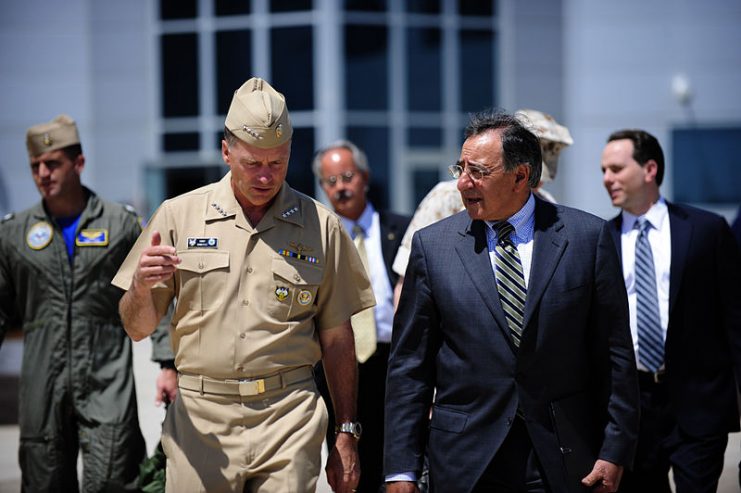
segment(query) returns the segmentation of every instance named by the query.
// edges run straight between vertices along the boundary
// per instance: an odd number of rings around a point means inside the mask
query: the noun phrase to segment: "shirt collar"
[[[355,236],[352,232],[356,224],[361,227],[366,237],[368,236],[372,226],[375,210],[373,206],[369,201],[357,221],[353,221],[343,216],[338,215],[346,231],[351,232],[351,236]]]
[[[665,199],[661,195],[658,200],[652,205],[646,213],[640,216],[636,216],[629,212],[624,210],[622,212],[622,232],[624,233],[630,231],[635,227],[635,223],[641,218],[645,218],[648,223],[655,229],[660,230],[663,226],[668,216],[668,208]]]
[[[514,227],[514,237],[520,242],[528,242],[533,238],[534,232],[534,222],[535,202],[534,195],[530,193],[529,198],[521,209],[506,220]],[[486,221],[486,223],[493,231],[497,231],[492,227],[499,221]]]

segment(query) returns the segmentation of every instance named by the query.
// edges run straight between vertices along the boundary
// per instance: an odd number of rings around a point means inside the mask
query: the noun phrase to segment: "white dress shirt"
[[[393,290],[390,283],[382,252],[380,220],[379,215],[375,210],[370,202],[356,222],[339,215],[346,230],[353,236],[353,229],[356,224],[365,232],[365,246],[369,264],[371,284],[376,300],[374,311],[378,343],[390,343],[391,339],[394,310],[393,305]]]
[[[636,220],[644,217],[651,225],[647,232],[653,258],[656,275],[656,281],[660,320],[664,341],[666,341],[668,323],[671,255],[671,245],[670,224],[667,205],[664,199],[660,197],[643,216],[636,216],[626,211],[622,212],[621,246],[624,280],[628,296],[630,327],[639,370],[648,371],[638,360],[638,343],[636,315],[635,250],[638,231],[635,227]]]

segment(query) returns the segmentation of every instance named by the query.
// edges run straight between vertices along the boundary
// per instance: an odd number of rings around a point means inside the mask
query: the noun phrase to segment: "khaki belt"
[[[210,394],[249,396],[255,396],[269,391],[276,390],[313,378],[313,371],[311,366],[304,366],[260,378],[218,380],[203,376],[179,374],[178,383],[179,388]]]

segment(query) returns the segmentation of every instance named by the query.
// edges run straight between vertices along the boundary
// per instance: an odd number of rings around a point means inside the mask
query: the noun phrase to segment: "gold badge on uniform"
[[[43,140],[43,144],[47,146],[51,146],[53,144],[53,140],[50,135],[49,133],[44,133]]]
[[[277,139],[280,139],[282,137],[283,133],[283,128],[282,124],[278,124],[278,125],[275,130],[276,135]]]
[[[94,247],[107,246],[109,243],[109,235],[107,229],[85,229],[80,231],[75,239],[75,245],[81,247]]]
[[[299,304],[304,305],[308,305],[312,300],[312,295],[310,291],[306,290],[301,290],[298,295],[297,299]]]
[[[282,302],[285,301],[289,294],[289,289],[285,287],[280,286],[275,289],[275,294],[277,299]]]
[[[53,227],[48,223],[44,221],[34,224],[28,231],[26,240],[29,247],[34,250],[40,250],[49,245],[53,238]]]

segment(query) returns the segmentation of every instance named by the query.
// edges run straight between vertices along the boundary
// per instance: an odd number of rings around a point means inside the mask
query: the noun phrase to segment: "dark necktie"
[[[524,311],[526,296],[526,289],[522,266],[518,251],[510,237],[515,228],[509,222],[499,222],[492,227],[497,231],[498,239],[495,249],[495,260],[497,285],[500,298],[515,346],[519,347],[523,329]]]
[[[661,327],[656,282],[656,277],[652,253],[648,238],[648,230],[651,226],[649,222],[644,219],[638,219],[635,227],[639,230],[635,250],[636,315],[638,343],[638,358],[640,363],[652,372],[656,372],[661,367],[664,357],[664,348],[663,333]]]

